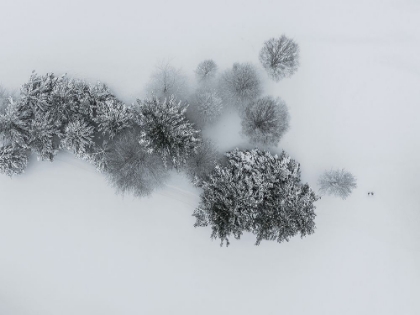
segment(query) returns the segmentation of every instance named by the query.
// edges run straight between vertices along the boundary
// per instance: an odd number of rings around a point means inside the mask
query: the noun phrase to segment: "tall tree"
[[[315,228],[315,209],[314,202],[319,198],[308,185],[300,183],[300,165],[283,152],[280,156],[256,149],[243,151],[237,149],[227,153],[227,165],[217,165],[214,170],[202,184],[203,191],[200,204],[193,214],[196,218],[195,226],[211,226],[212,230],[211,238],[220,238],[222,246],[224,241],[229,245],[229,236],[239,239],[244,232],[250,232],[256,235],[256,246],[263,240],[287,241],[299,232],[302,237],[313,233]]]
[[[156,97],[143,101],[138,100],[139,108],[139,123],[143,131],[140,140],[147,148],[151,152],[157,152],[161,157],[166,167],[169,161],[177,169],[186,163],[186,159],[192,154],[197,151],[200,141],[197,130],[195,130],[192,123],[188,121],[184,114],[187,108],[187,106],[181,104],[181,102],[176,102],[174,98],[166,99],[162,101]]]
[[[167,170],[164,166],[161,159],[155,153],[147,151],[147,148],[138,141],[140,131],[138,127],[123,131],[112,141],[110,150],[104,153],[104,157],[106,162],[105,173],[113,186],[121,193],[132,193],[137,196],[143,196],[148,195],[157,187],[162,185],[167,176]]]

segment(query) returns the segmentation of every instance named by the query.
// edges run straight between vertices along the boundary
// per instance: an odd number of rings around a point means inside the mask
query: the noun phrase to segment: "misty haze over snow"
[[[41,75],[50,72],[107,84],[123,102],[131,103],[147,94],[144,89],[157,65],[167,59],[193,80],[196,67],[202,60],[213,59],[221,71],[231,68],[234,62],[254,64],[262,80],[263,96],[281,97],[287,104],[290,116],[289,129],[273,152],[284,150],[301,164],[302,181],[318,191],[317,179],[327,169],[345,168],[357,177],[357,187],[346,200],[327,196],[316,202],[316,232],[302,239],[297,236],[282,244],[266,241],[255,247],[254,235],[245,233],[239,242],[232,238],[229,248],[219,246],[219,240],[210,240],[210,228],[194,228],[193,212],[199,203],[201,190],[193,186],[183,173],[172,172],[170,180],[147,197],[121,196],[92,165],[64,151],[58,154],[53,163],[39,161],[32,155],[25,173],[14,177],[0,176],[0,314],[256,314],[420,314],[420,270],[420,165],[420,123],[420,2],[407,0],[393,1],[368,0],[364,1],[160,1],[16,1],[2,0],[0,24],[0,84],[10,90],[18,90],[34,70]],[[294,39],[300,46],[300,66],[294,75],[277,83],[270,80],[257,58],[265,40],[282,34]],[[236,111],[227,110],[216,123],[202,131],[223,152],[239,146],[250,147],[248,140],[241,133],[241,120]]]

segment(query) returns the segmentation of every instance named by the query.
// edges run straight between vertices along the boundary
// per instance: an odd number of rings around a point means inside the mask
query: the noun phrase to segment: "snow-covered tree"
[[[94,145],[93,139],[94,137],[94,127],[90,125],[86,122],[81,119],[77,119],[79,120],[72,121],[67,124],[61,144],[63,148],[65,148],[71,151],[79,157],[84,159],[88,159],[89,148]]]
[[[314,202],[319,198],[307,184],[300,184],[300,165],[283,152],[280,156],[272,155],[266,151],[261,151],[257,149],[244,151],[237,149],[226,154],[228,161],[225,166],[218,164],[210,175],[202,184],[203,191],[200,204],[193,214],[196,218],[195,226],[211,226],[212,230],[211,238],[218,238],[229,245],[229,237],[234,236],[237,240],[245,232],[250,232],[256,235],[256,246],[263,240],[288,241],[290,237],[300,233],[301,237],[314,233],[315,225]]]
[[[111,143],[114,143],[106,140],[103,140],[102,142],[98,144],[96,143],[91,147],[87,155],[88,159],[91,163],[95,165],[96,169],[100,172],[104,172],[107,168],[107,163],[106,156],[111,152],[112,148]]]
[[[30,120],[28,146],[38,154],[38,159],[43,160],[48,160],[52,161],[59,148],[59,137],[61,136],[64,122],[63,118],[58,110],[60,107],[61,98],[57,98],[54,92],[56,88],[64,79],[64,77],[56,77],[53,73],[48,73],[42,77],[33,72],[28,82],[21,87],[20,111],[30,114]]]
[[[60,138],[62,135],[60,129],[57,128],[54,121],[48,113],[46,113],[43,118],[39,115],[35,116],[31,121],[30,130],[30,137],[28,142],[29,146],[37,155],[37,159],[43,161],[45,160],[52,161],[59,150],[60,144]]]
[[[207,82],[210,80],[214,79],[218,68],[216,64],[213,60],[209,59],[211,60],[205,60],[199,63],[195,72],[198,82],[203,83]]]
[[[155,152],[161,156],[165,167],[168,161],[177,169],[185,163],[187,158],[196,151],[200,143],[198,135],[198,131],[193,128],[193,124],[184,116],[187,107],[176,101],[173,97],[162,101],[156,97],[143,101],[138,100],[139,108],[139,123],[142,129],[140,141],[146,146],[149,152]]]
[[[44,76],[40,76],[33,72],[30,77],[29,81],[21,87],[21,96],[22,104],[32,110],[33,114],[41,116],[46,113],[54,120],[56,125],[59,125],[61,121],[61,117],[57,113],[60,106],[61,98],[54,93],[56,88],[65,80],[65,76],[59,77],[56,76],[52,73],[48,73]]]
[[[26,168],[28,160],[28,154],[27,149],[18,146],[12,145],[5,145],[0,147],[0,172],[8,176],[18,175],[24,172]]]
[[[11,115],[8,120],[9,129],[16,125],[15,115],[23,117],[29,122],[27,145],[33,150],[38,153],[38,157],[43,160],[52,160],[60,147],[68,147],[80,157],[86,157],[87,149],[91,147],[94,135],[101,134],[103,138],[113,138],[117,133],[133,124],[133,113],[122,102],[118,100],[106,85],[100,82],[93,84],[89,84],[82,80],[72,79],[65,76],[57,77],[50,72],[41,77],[34,72],[31,76],[29,82],[23,85],[21,91],[21,97],[18,108],[14,110],[15,116]],[[100,142],[105,139],[95,139]]]
[[[15,101],[11,96],[5,103],[5,107],[4,111],[0,115],[0,138],[4,144],[5,143],[15,145],[23,147],[27,147],[30,136],[29,129],[30,131],[30,122],[32,115],[31,110],[26,108],[22,105],[20,101]]]
[[[162,185],[167,176],[167,170],[164,166],[161,159],[156,154],[148,152],[147,148],[140,144],[138,140],[140,131],[136,128],[124,131],[115,137],[111,145],[111,149],[105,153],[106,167],[105,172],[112,185],[121,193],[132,193],[137,196],[143,196],[148,195],[157,187]]]
[[[69,121],[74,121],[78,119],[83,119],[86,121],[90,121],[90,116],[93,112],[92,107],[94,102],[91,91],[94,86],[82,80],[78,79],[70,78],[63,76],[59,82],[54,86],[54,90],[52,92],[52,96],[54,100],[55,108],[54,115],[55,113],[55,119],[60,122],[62,132],[65,129],[66,125]]]
[[[16,93],[13,93],[8,90],[2,86],[0,84],[0,115],[5,113],[5,111],[9,104],[11,98],[15,100],[17,99],[17,97]]]
[[[156,68],[155,72],[151,75],[150,82],[147,84],[146,89],[147,97],[151,98],[156,97],[162,100],[171,98],[172,96],[180,100],[184,100],[188,94],[188,90],[187,79],[182,70],[174,67],[168,62],[167,63],[163,63]]]
[[[248,63],[235,63],[232,68],[224,72],[224,73],[221,77],[219,84],[219,88],[226,101],[227,102],[237,106],[243,107],[248,103],[256,99],[262,92],[260,80],[254,67],[254,66]]]
[[[201,186],[201,182],[207,178],[209,174],[213,171],[220,156],[214,144],[209,140],[203,140],[201,144],[198,148],[197,153],[191,155],[187,161],[185,168],[188,176],[191,180],[196,186]]]
[[[291,76],[297,71],[299,64],[299,45],[291,39],[286,37],[284,34],[280,38],[272,38],[265,42],[263,47],[260,52],[259,59],[269,75],[274,81],[278,81],[283,78]]]
[[[357,187],[356,179],[351,173],[344,170],[345,169],[338,170],[333,170],[325,171],[320,177],[318,181],[320,188],[320,192],[323,194],[334,195],[339,197],[345,199],[350,195],[353,189]]]
[[[89,84],[89,96],[85,103],[85,106],[81,109],[84,116],[88,115],[93,121],[100,110],[101,105],[108,102],[112,102],[116,101],[116,96],[112,92],[107,85],[101,82],[97,82],[96,84]]]
[[[250,141],[255,144],[259,143],[265,145],[277,145],[281,138],[288,129],[289,127],[290,116],[285,102],[279,98],[275,99],[271,97],[263,97],[249,104],[245,110],[245,114],[242,119],[242,130],[243,134],[249,137]]]
[[[216,120],[220,117],[223,107],[223,103],[221,98],[215,90],[211,89],[198,89],[194,94],[191,99],[191,103],[188,109],[190,118],[200,126],[204,126]]]
[[[7,102],[9,98],[9,96],[6,89],[4,87],[0,86],[0,114],[3,114],[7,106]]]
[[[98,126],[98,130],[104,135],[108,136],[112,139],[116,134],[126,128],[131,127],[134,123],[134,116],[133,112],[128,108],[120,101],[115,98],[112,98],[98,104],[97,106],[96,115],[93,119]]]

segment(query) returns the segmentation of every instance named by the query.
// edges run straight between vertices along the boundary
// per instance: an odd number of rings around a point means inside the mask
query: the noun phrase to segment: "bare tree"
[[[198,81],[201,82],[206,82],[209,80],[213,79],[215,76],[217,71],[217,67],[216,63],[212,60],[206,60],[198,64],[196,71],[195,72]]]
[[[164,180],[167,176],[167,172],[160,157],[148,152],[146,148],[140,144],[138,140],[140,131],[138,128],[131,128],[133,129],[124,131],[115,137],[110,149],[105,154],[106,165],[105,172],[109,180],[119,193],[124,193],[131,192],[138,196],[143,196],[148,195],[157,187],[163,184]]]
[[[232,68],[228,70],[223,74],[219,83],[219,88],[227,103],[242,107],[254,100],[260,95],[262,90],[260,80],[254,67],[254,66],[248,63],[235,63]]]
[[[10,102],[10,98],[13,98],[11,99],[15,100],[19,97],[18,96],[16,93],[12,92],[9,91],[2,86],[0,84],[0,114],[4,114]]]
[[[252,143],[256,144],[258,143],[266,145],[276,145],[288,129],[289,127],[290,116],[285,102],[279,98],[275,99],[271,97],[264,97],[249,104],[245,110],[245,114],[242,121],[242,133],[248,137]]]
[[[357,187],[356,179],[351,173],[347,172],[343,169],[341,170],[332,170],[324,172],[319,179],[318,183],[320,186],[320,192],[324,194],[333,195],[346,199],[351,193],[353,189]]]
[[[299,45],[289,38],[283,35],[279,38],[272,38],[266,41],[262,49],[261,48],[259,59],[263,66],[274,81],[278,81],[293,74],[297,71],[299,64]]]
[[[187,114],[200,128],[214,121],[220,117],[223,107],[223,103],[221,98],[218,94],[215,89],[198,89],[191,98],[190,102],[190,106],[188,107]]]
[[[146,88],[146,93],[149,98],[156,97],[160,99],[168,99],[173,96],[179,100],[184,100],[188,94],[187,79],[181,70],[174,67],[168,62],[161,64],[157,66],[155,71],[152,75],[149,83]]]

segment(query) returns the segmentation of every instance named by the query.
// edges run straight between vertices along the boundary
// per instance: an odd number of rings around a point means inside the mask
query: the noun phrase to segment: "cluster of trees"
[[[138,101],[137,105],[128,106],[119,100],[104,83],[90,84],[82,80],[72,79],[65,76],[58,77],[51,73],[41,76],[33,73],[28,82],[23,85],[19,98],[1,97],[1,103],[5,105],[0,115],[0,134],[1,138],[0,157],[0,171],[10,176],[20,174],[26,169],[29,153],[34,152],[40,160],[53,161],[56,154],[63,148],[72,152],[78,157],[94,163],[99,170],[105,173],[120,192],[131,191],[137,195],[148,195],[156,185],[162,182],[166,171],[171,167],[178,168],[182,167],[193,153],[197,152],[201,142],[199,133],[184,115],[185,107],[173,99],[161,100],[155,97],[142,101]]]
[[[193,183],[203,190],[199,207],[194,212],[197,226],[211,226],[211,236],[229,244],[230,236],[239,239],[243,232],[250,232],[256,235],[257,246],[263,240],[287,241],[298,232],[302,237],[315,231],[315,202],[319,198],[308,185],[300,183],[300,165],[283,151],[279,156],[263,150],[234,150],[221,155],[213,142],[203,138],[200,129],[217,120],[228,105],[238,109],[242,118],[242,132],[254,145],[276,146],[289,127],[290,117],[286,103],[282,99],[262,95],[261,81],[255,66],[249,63],[234,63],[232,67],[219,74],[217,64],[212,60],[205,60],[198,65],[195,72],[196,87],[191,93],[187,83],[187,78],[181,71],[168,63],[159,65],[146,88],[147,98],[126,106],[103,82],[94,84],[64,76],[58,77],[51,73],[41,76],[34,72],[16,96],[0,88],[0,172],[10,176],[21,174],[27,166],[29,153],[34,152],[40,160],[52,161],[59,150],[67,149],[80,158],[93,163],[100,172],[104,173],[117,192],[145,196],[164,183],[170,169],[184,171]],[[270,77],[276,81],[293,74],[298,68],[299,49],[296,43],[284,36],[267,40],[260,53],[260,61]],[[356,186],[354,177],[350,173],[330,171],[324,174],[320,180],[321,192],[347,197]]]
[[[199,63],[195,71],[196,86],[192,93],[187,84],[187,77],[183,72],[167,63],[161,63],[152,75],[146,89],[147,96],[155,96],[160,99],[167,99],[173,96],[175,99],[187,102],[190,106],[186,114],[190,120],[194,122],[197,127],[201,129],[216,121],[222,115],[224,108],[232,107],[238,110],[242,119],[242,134],[247,137],[252,144],[259,144],[276,146],[287,131],[290,123],[290,117],[286,103],[279,98],[275,99],[269,96],[263,96],[262,82],[256,67],[250,63],[234,63],[232,67],[219,73],[219,68],[213,60],[209,59]],[[290,76],[296,72],[299,64],[299,47],[293,40],[283,35],[278,38],[272,38],[265,42],[260,52],[259,59],[270,78],[276,81]]]
[[[232,107],[238,110],[242,120],[242,134],[247,137],[252,144],[259,144],[267,146],[276,146],[287,131],[290,123],[290,117],[286,103],[281,99],[263,95],[262,83],[256,67],[250,63],[234,63],[232,67],[219,74],[218,67],[214,61],[210,59],[202,62],[198,65],[195,72],[198,86],[188,101],[191,105],[189,111],[189,118],[202,128],[217,120],[225,107]],[[299,47],[293,40],[283,35],[278,38],[272,38],[264,43],[259,56],[260,61],[270,78],[276,81],[290,76],[296,72],[299,64]],[[162,70],[159,75],[162,83],[166,76]],[[163,89],[163,85],[156,89],[157,93]],[[152,82],[156,81],[156,75],[152,78]]]
[[[269,152],[256,149],[252,150],[237,150],[226,153],[227,161],[221,164],[217,164],[214,170],[202,184],[203,192],[200,205],[194,212],[196,220],[195,226],[210,226],[212,230],[211,238],[219,239],[229,245],[229,236],[239,239],[244,232],[250,232],[256,235],[256,242],[257,246],[263,240],[288,241],[290,237],[299,233],[302,237],[313,233],[315,228],[315,209],[314,202],[319,198],[307,184],[301,185],[300,180],[300,165],[284,152],[279,156],[273,155]]]

